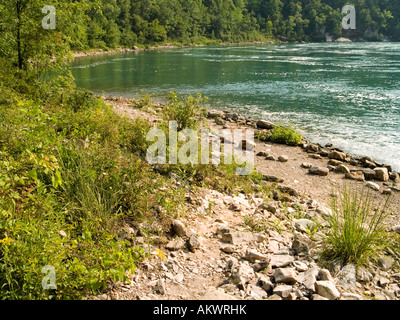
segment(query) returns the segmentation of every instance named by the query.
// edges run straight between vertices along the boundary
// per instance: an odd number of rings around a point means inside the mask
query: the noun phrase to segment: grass
[[[301,133],[297,132],[296,128],[289,126],[285,126],[281,124],[277,124],[272,131],[259,132],[257,138],[261,141],[267,141],[281,144],[285,144],[291,146],[295,146],[299,145],[302,141],[302,137]]]
[[[360,192],[356,190],[351,190],[345,186],[338,199],[335,197],[332,203],[332,209],[333,213],[328,220],[330,228],[324,239],[324,249],[322,253],[323,260],[332,261],[338,260],[344,265],[350,263],[360,266],[372,259],[376,258],[379,254],[387,250],[389,243],[388,237],[383,223],[388,215],[387,209],[388,199],[376,208],[369,193]]]

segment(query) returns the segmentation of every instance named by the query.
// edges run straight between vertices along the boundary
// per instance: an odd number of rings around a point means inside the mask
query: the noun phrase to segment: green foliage
[[[178,131],[188,128],[196,128],[201,121],[204,116],[206,111],[203,106],[207,99],[207,98],[202,97],[200,93],[199,93],[194,97],[190,94],[185,101],[180,101],[176,92],[172,91],[169,98],[168,103],[163,110],[163,116],[165,121],[176,121],[178,124]]]
[[[272,131],[267,131],[261,132],[261,131],[257,133],[257,138],[261,141],[267,141],[294,146],[299,145],[302,141],[302,136],[296,129],[291,126],[285,126],[281,124],[277,124]]]
[[[339,260],[342,264],[353,263],[357,265],[361,265],[376,257],[380,253],[387,249],[389,243],[388,241],[383,222],[388,215],[387,208],[387,202],[376,207],[370,195],[346,188],[341,193],[339,199],[334,198],[331,206],[333,213],[329,218],[330,229],[324,239],[324,250],[322,254],[323,258],[329,261]]]

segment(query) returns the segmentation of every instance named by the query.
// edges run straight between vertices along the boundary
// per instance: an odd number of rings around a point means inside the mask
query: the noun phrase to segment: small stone
[[[249,261],[254,263],[257,260],[266,260],[266,257],[262,254],[256,251],[257,250],[247,249],[245,255],[245,259]]]
[[[289,158],[287,156],[283,155],[282,155],[278,157],[278,161],[284,163],[289,161]]]
[[[365,181],[365,177],[363,172],[361,171],[352,171],[354,172],[347,173],[345,176],[345,178],[352,180],[361,181]]]
[[[325,269],[321,269],[318,274],[318,279],[322,281],[333,281],[333,278],[329,270]]]
[[[378,259],[378,264],[379,268],[383,270],[383,271],[387,271],[391,269],[395,261],[392,257],[386,256],[388,257],[385,257]]]
[[[350,169],[344,165],[343,164],[339,164],[341,165],[338,165],[335,169],[336,172],[343,173],[343,174],[350,173]]]
[[[181,237],[185,236],[186,234],[186,228],[183,222],[179,220],[173,220],[171,226],[172,224],[172,228],[175,233],[176,234]]]
[[[229,245],[221,247],[221,251],[222,251],[228,254],[231,254],[237,251],[235,249],[233,246]]]
[[[316,228],[316,223],[308,219],[294,219],[295,225],[294,225],[296,229],[297,230],[301,232],[307,232],[307,230],[311,230],[315,228]]]
[[[307,169],[309,169],[313,167],[314,166],[310,163],[302,163],[301,167]]]
[[[399,174],[396,172],[391,172],[389,175],[390,180],[397,181],[400,179]]]
[[[329,159],[333,159],[343,161],[347,160],[346,159],[346,154],[342,152],[337,151],[333,151],[329,153],[328,156]]]
[[[273,129],[275,125],[271,122],[262,120],[258,120],[256,124],[259,129],[265,129],[269,130]]]
[[[271,256],[270,265],[273,268],[283,268],[288,266],[294,262],[294,257],[289,255],[276,255],[276,254]]]
[[[62,230],[58,230],[57,232],[62,238],[66,238],[67,236],[66,232]]]
[[[277,161],[276,157],[272,155],[267,155],[265,159],[265,160],[272,161]]]
[[[255,155],[257,156],[262,157],[267,157],[268,155],[268,153],[263,151],[259,152]]]
[[[271,292],[274,287],[273,283],[266,277],[262,275],[262,276],[259,277],[258,281],[262,288],[267,292]]]
[[[296,235],[292,243],[292,249],[294,249],[295,250],[297,255],[303,254],[307,255],[309,254],[310,246],[312,245],[312,241],[307,237],[302,235]]]
[[[367,187],[376,191],[379,191],[380,190],[380,186],[376,183],[369,181],[368,181],[366,185],[366,187]]]
[[[377,284],[382,288],[385,288],[390,282],[390,280],[382,276],[381,276],[379,277],[378,278]]]
[[[343,293],[340,298],[339,300],[363,300],[361,295],[360,295],[353,293]]]
[[[389,188],[385,188],[382,192],[383,195],[391,195],[392,194],[392,190]]]
[[[224,125],[227,123],[220,117],[219,117],[215,119],[215,123],[218,125]]]
[[[297,271],[302,272],[304,272],[308,270],[308,268],[307,264],[301,261],[297,261],[299,260],[295,261],[294,260],[293,264]]]
[[[171,251],[176,251],[180,250],[184,248],[184,240],[180,238],[170,241],[165,247],[165,248]]]
[[[297,275],[295,271],[293,269],[289,268],[277,268],[274,273],[273,277],[274,277],[276,283],[281,283],[290,284],[292,285],[298,282]]]
[[[199,237],[195,235],[191,235],[193,236],[190,236],[187,242],[188,247],[193,253],[196,249],[200,248],[201,243]]]
[[[310,144],[308,145],[307,145],[305,149],[307,150],[305,151],[317,152],[321,149],[320,148],[317,144]]]
[[[311,300],[330,300],[326,298],[321,296],[322,295],[317,294],[313,294],[311,297]]]
[[[332,159],[330,159],[328,163],[328,165],[330,165],[336,167],[342,164],[342,162],[338,160]]]
[[[317,283],[317,277],[319,273],[319,267],[314,267],[299,275],[301,278],[299,276],[299,282],[301,282],[305,287],[307,289],[315,292],[316,291],[315,286],[316,281]]]
[[[313,175],[326,176],[328,176],[329,172],[329,169],[327,168],[313,167],[309,169],[309,173]]]
[[[287,299],[292,291],[293,290],[292,286],[288,285],[279,285],[273,289],[273,294],[275,294],[284,299]]]
[[[164,295],[165,295],[166,291],[165,287],[165,283],[163,279],[159,279],[156,284],[156,288],[159,294]]]
[[[365,180],[370,181],[375,179],[375,171],[369,168],[364,168],[359,171],[362,171],[364,174]]]
[[[340,294],[336,287],[332,282],[328,281],[316,281],[315,286],[317,294],[330,300],[337,300],[340,296]]]
[[[389,176],[388,169],[386,168],[377,168],[373,170],[375,171],[375,178],[380,181],[384,181],[385,182],[389,180]]]

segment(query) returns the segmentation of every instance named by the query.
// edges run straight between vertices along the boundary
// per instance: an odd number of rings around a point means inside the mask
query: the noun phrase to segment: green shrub
[[[341,193],[339,199],[334,198],[332,205],[332,209],[333,213],[328,220],[330,228],[324,239],[324,249],[321,256],[328,261],[340,260],[343,264],[352,263],[360,266],[387,248],[388,243],[383,222],[388,215],[387,210],[387,201],[374,209],[372,199],[369,193],[360,193],[355,190],[349,190],[346,186]]]
[[[163,110],[164,121],[177,121],[178,125],[178,131],[187,128],[193,129],[197,127],[205,115],[205,109],[203,106],[207,99],[208,98],[204,98],[199,92],[194,98],[191,94],[185,101],[180,101],[175,91],[171,91],[168,103]]]
[[[299,145],[302,141],[302,136],[296,129],[291,126],[285,126],[281,124],[277,124],[272,131],[264,132],[260,132],[257,137],[260,141],[268,141],[286,145],[295,146]]]

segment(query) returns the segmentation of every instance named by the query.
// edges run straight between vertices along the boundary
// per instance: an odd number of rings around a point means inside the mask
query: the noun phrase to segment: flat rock
[[[326,176],[329,174],[329,169],[327,168],[315,167],[313,167],[309,169],[309,173],[313,175]]]
[[[180,250],[184,248],[185,243],[183,239],[179,238],[180,239],[175,239],[169,242],[165,247],[167,249],[171,251],[176,251]]]
[[[257,260],[266,260],[266,256],[262,254],[255,250],[251,249],[247,249],[245,255],[245,259],[251,262],[255,262]]]
[[[295,260],[293,256],[287,255],[278,255],[274,254],[269,256],[270,258],[270,266],[273,268],[283,268],[288,266],[292,264],[294,261]]]
[[[346,166],[342,164],[339,164],[339,165],[335,167],[335,171],[340,173],[347,174],[345,173],[350,173],[350,169]]]
[[[365,181],[365,177],[363,172],[361,171],[356,171],[348,173],[345,176],[345,178],[352,180],[361,181]]]
[[[368,181],[366,185],[366,187],[367,187],[376,191],[379,191],[380,190],[380,186],[376,183],[369,181]]]
[[[262,120],[258,120],[256,124],[259,129],[265,129],[269,130],[273,129],[275,125],[274,124],[274,123],[268,121]]]
[[[316,292],[321,296],[330,300],[337,300],[340,296],[340,294],[335,285],[330,281],[317,281],[315,284]]]
[[[287,299],[292,291],[293,291],[293,287],[289,285],[279,285],[273,289],[273,294],[274,294],[284,299]]]
[[[333,151],[329,153],[328,156],[329,159],[333,159],[341,161],[345,161],[347,156],[346,155],[345,153],[337,151]]]
[[[248,232],[239,232],[229,231],[231,232],[222,234],[222,236],[221,240],[224,242],[236,245],[250,243],[258,240],[258,237],[252,233]]]
[[[298,282],[297,275],[294,269],[290,268],[277,268],[274,273],[273,276],[275,280],[276,283],[281,283],[290,284],[292,285]]]

